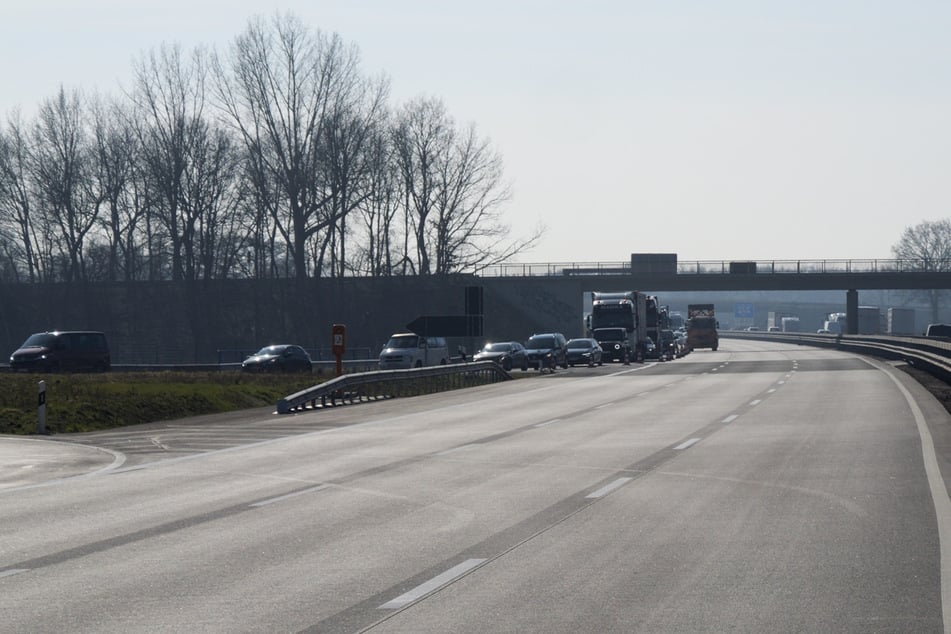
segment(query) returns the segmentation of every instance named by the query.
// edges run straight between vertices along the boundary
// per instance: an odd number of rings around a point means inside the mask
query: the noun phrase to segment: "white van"
[[[381,370],[400,369],[440,365],[446,365],[449,361],[449,352],[445,337],[425,337],[410,333],[399,333],[391,336],[381,352],[379,358],[379,366]]]

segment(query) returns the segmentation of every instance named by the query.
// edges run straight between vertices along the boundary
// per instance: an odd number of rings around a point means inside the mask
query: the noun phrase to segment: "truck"
[[[882,329],[882,316],[877,306],[858,306],[858,334],[880,334]]]
[[[832,334],[836,334],[840,335],[845,333],[847,326],[847,314],[844,312],[835,312],[827,314],[826,319],[823,323],[823,329]]]
[[[767,316],[767,330],[771,332],[782,332],[782,320],[786,317],[792,317],[792,314],[778,311],[768,311]]]
[[[661,331],[666,328],[668,319],[666,310],[659,305],[659,301],[656,296],[648,295],[645,300],[646,308],[646,334],[648,339],[656,345],[652,348],[648,347],[644,349],[645,356],[652,358],[660,358],[661,355],[660,348]]]
[[[716,352],[718,348],[718,324],[716,320],[714,304],[688,304],[686,327],[687,327],[687,347],[689,351],[701,348],[709,348]]]
[[[792,332],[800,332],[800,321],[799,317],[793,316],[782,317],[781,326],[781,331],[785,333]]]
[[[684,319],[682,315],[679,311],[671,311],[668,313],[669,325],[670,329],[675,331],[679,330],[684,327]]]
[[[914,335],[916,332],[916,321],[915,310],[911,308],[900,308],[890,307],[887,311],[887,334],[892,335]]]
[[[637,291],[611,292],[593,291],[591,295],[592,299],[592,307],[586,328],[588,336],[597,340],[602,346],[604,356],[613,360],[626,361],[643,358],[644,344],[647,337],[648,311],[646,294]]]

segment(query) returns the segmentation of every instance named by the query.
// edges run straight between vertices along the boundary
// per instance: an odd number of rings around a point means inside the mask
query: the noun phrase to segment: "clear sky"
[[[540,223],[548,229],[537,247],[519,259],[524,262],[607,262],[627,260],[632,252],[678,253],[680,260],[888,258],[904,227],[951,216],[951,4],[944,0],[745,0],[633,0],[580,2],[493,0],[463,3],[441,0],[286,0],[270,3],[235,0],[83,0],[3,0],[0,10],[0,117],[19,107],[26,116],[61,86],[116,94],[130,80],[132,58],[164,43],[225,48],[253,16],[289,11],[314,28],[337,33],[361,49],[364,73],[389,75],[394,105],[419,95],[440,97],[460,124],[473,122],[501,153],[513,193],[505,214],[514,235],[527,235]]]

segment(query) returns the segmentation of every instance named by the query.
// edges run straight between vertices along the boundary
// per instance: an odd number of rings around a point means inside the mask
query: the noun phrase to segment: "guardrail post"
[[[38,423],[37,432],[40,434],[46,434],[46,386],[45,381],[41,380],[38,384]]]

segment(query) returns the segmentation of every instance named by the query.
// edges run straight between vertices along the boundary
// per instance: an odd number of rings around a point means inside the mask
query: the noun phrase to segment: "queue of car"
[[[473,361],[494,360],[507,371],[518,368],[524,371],[531,369],[554,372],[557,367],[565,369],[579,365],[590,367],[601,366],[605,362],[630,362],[633,355],[625,354],[626,334],[623,328],[618,328],[617,341],[608,338],[601,341],[588,337],[567,339],[562,333],[535,333],[523,344],[517,341],[505,341],[489,342],[472,357]],[[670,360],[683,357],[689,352],[684,329],[661,331],[660,346],[649,339],[641,343],[641,351],[645,359]]]

